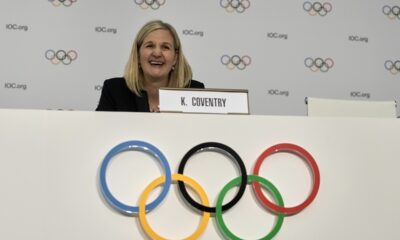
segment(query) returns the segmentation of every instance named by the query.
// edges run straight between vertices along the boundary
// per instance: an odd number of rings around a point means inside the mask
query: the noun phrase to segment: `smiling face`
[[[143,71],[145,81],[168,81],[169,74],[175,64],[177,60],[177,53],[175,49],[174,42],[172,35],[168,30],[162,29],[158,29],[148,34],[144,39],[142,44],[139,49],[139,58],[140,66]]]

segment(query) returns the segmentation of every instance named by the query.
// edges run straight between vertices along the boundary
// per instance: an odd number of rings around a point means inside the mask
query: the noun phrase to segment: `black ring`
[[[323,8],[323,5],[319,2],[314,2],[312,8],[313,6],[313,10],[319,13]]]
[[[235,197],[231,201],[226,204],[222,206],[222,211],[226,211],[232,207],[240,200],[243,195],[246,188],[247,180],[247,172],[244,163],[238,154],[234,150],[227,146],[223,144],[215,142],[206,142],[198,145],[189,150],[184,156],[181,161],[179,165],[178,172],[179,174],[183,174],[185,165],[191,156],[192,156],[200,151],[206,151],[214,148],[222,151],[221,152],[230,158],[236,161],[240,169],[242,180],[238,191]],[[201,204],[192,199],[187,190],[183,181],[178,181],[179,189],[186,201],[194,207],[199,210],[204,212],[215,213],[216,209],[215,207],[208,207]]]
[[[400,7],[398,6],[393,6],[391,10],[391,11],[395,16],[399,16],[400,11]]]

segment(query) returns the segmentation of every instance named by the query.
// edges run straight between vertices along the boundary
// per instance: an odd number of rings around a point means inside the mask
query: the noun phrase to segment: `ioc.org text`
[[[357,98],[364,98],[369,99],[371,96],[371,94],[367,92],[353,91],[351,92],[350,93],[350,97]]]
[[[4,84],[4,88],[7,89],[16,89],[25,90],[27,89],[27,85],[25,84],[23,84],[13,83],[8,82]]]
[[[25,31],[28,31],[28,27],[27,25],[11,24],[6,24],[5,26],[7,30]]]
[[[197,36],[202,37],[204,36],[204,32],[203,31],[199,31],[187,29],[186,29],[182,31],[183,35]]]
[[[268,92],[269,95],[281,96],[285,96],[288,97],[289,95],[289,91],[285,90],[273,89],[269,89]]]
[[[349,41],[360,42],[368,43],[368,37],[363,37],[355,35],[352,35],[348,37],[348,39]]]
[[[281,39],[287,40],[288,38],[288,34],[273,32],[268,32],[267,35],[268,38]]]
[[[117,32],[117,28],[110,28],[102,26],[99,26],[95,27],[95,32],[102,33],[109,33],[116,34]]]

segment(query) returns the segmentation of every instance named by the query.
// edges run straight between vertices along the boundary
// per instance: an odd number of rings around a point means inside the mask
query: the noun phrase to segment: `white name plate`
[[[160,88],[159,92],[160,112],[173,112],[196,113],[210,113],[233,114],[249,114],[248,94],[248,90],[215,89],[178,88]]]

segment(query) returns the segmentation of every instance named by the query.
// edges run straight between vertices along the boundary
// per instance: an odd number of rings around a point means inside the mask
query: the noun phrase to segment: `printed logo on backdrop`
[[[332,4],[328,2],[323,3],[317,2],[311,2],[307,1],[303,3],[303,8],[308,14],[312,16],[316,16],[317,14],[320,16],[325,16],[330,12],[332,11]]]
[[[70,64],[77,59],[78,55],[78,53],[74,50],[64,51],[66,50],[57,50],[57,51],[50,49],[48,49],[45,53],[45,58],[55,65],[60,63],[61,61],[64,65],[68,65]]]
[[[356,91],[352,91],[351,93],[350,91],[350,97],[355,98],[364,98],[369,99],[371,96],[371,94],[367,92]]]
[[[47,0],[52,3],[53,6],[58,7],[62,5],[66,7],[70,7],[73,3],[77,2],[77,0]]]
[[[116,34],[117,32],[117,28],[111,28],[102,26],[99,26],[95,27],[95,32],[100,33],[107,33]]]
[[[384,64],[386,70],[390,71],[392,74],[396,74],[400,72],[400,60],[387,60]]]
[[[142,9],[150,9],[156,10],[160,8],[160,7],[166,3],[166,0],[134,0],[135,4],[139,5]]]
[[[7,82],[4,84],[4,88],[6,89],[15,90],[25,90],[27,89],[27,85],[25,84],[21,84],[13,82]]]
[[[304,65],[312,71],[315,72],[326,72],[334,66],[334,62],[333,59],[329,58],[327,58],[323,59],[319,57],[314,59],[310,57],[307,57],[304,61]]]
[[[190,36],[194,36],[203,37],[204,36],[204,32],[202,31],[190,29],[184,29],[183,31],[182,29],[182,34],[185,35]]]
[[[220,0],[220,6],[225,9],[228,13],[231,13],[236,11],[238,13],[242,13],[247,9],[250,7],[250,1],[248,0]]]
[[[102,85],[95,85],[94,88],[95,91],[101,91],[103,87]]]
[[[348,37],[348,40],[354,42],[361,42],[368,43],[368,37],[363,37],[355,35],[352,35]]]
[[[28,31],[29,29],[27,25],[12,24],[10,23],[11,24],[6,24],[5,27],[7,30],[14,31]]]
[[[245,68],[251,64],[251,57],[247,55],[245,55],[241,57],[238,55],[228,56],[230,55],[223,55],[220,60],[221,60],[221,63],[227,67],[227,68],[232,70],[232,69],[236,68],[240,70],[244,70]]]
[[[390,19],[393,20],[397,19],[396,18],[400,20],[400,7],[398,6],[392,6],[385,5],[382,9],[383,13]]]
[[[276,39],[280,39],[287,40],[288,38],[288,34],[279,33],[275,32],[268,32],[267,35],[268,38]]]
[[[281,96],[288,97],[289,95],[289,91],[287,90],[271,89],[269,89],[267,93],[270,95],[275,96]]]

